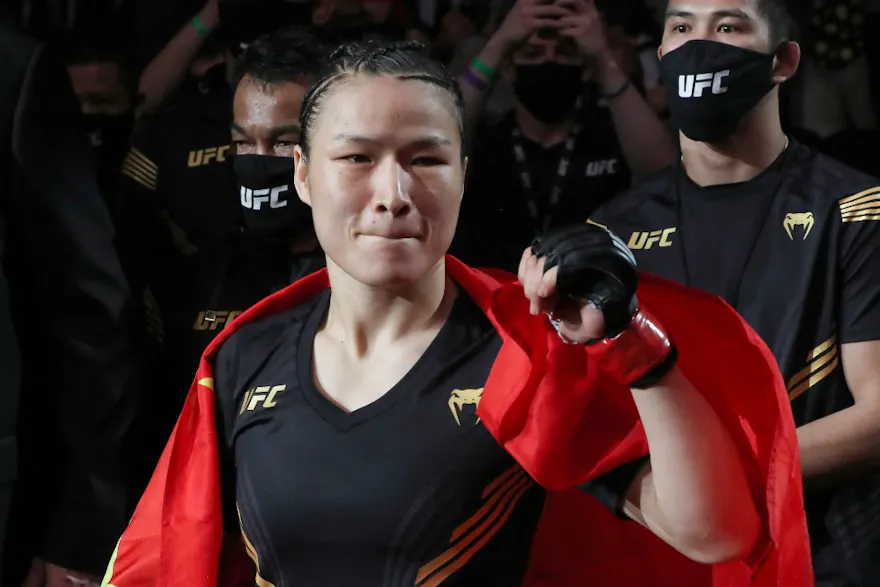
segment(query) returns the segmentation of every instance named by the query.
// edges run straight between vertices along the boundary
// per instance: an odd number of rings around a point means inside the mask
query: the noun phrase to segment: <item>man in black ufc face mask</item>
[[[174,295],[148,306],[148,318],[154,319],[161,307],[162,349],[155,371],[160,372],[172,397],[151,403],[141,417],[155,436],[152,446],[159,451],[172,427],[201,354],[216,335],[252,305],[303,276],[322,268],[325,262],[312,226],[311,209],[300,201],[293,184],[294,172],[293,148],[300,138],[299,120],[301,101],[308,85],[321,68],[332,50],[308,30],[292,27],[261,37],[249,44],[238,59],[235,81],[228,181],[234,185],[235,205],[240,207],[241,226],[189,264],[187,277],[177,279]],[[212,193],[218,207],[228,192]],[[202,218],[209,218],[213,210],[202,210]]]
[[[110,210],[115,212],[118,184],[118,172],[128,148],[128,143],[134,124],[133,109],[134,105],[135,83],[130,63],[121,48],[111,41],[77,39],[70,42],[64,52],[69,76],[84,115],[86,132],[96,158],[99,186]]]
[[[787,383],[800,443],[806,506],[817,586],[824,587],[864,587],[880,584],[880,405],[880,263],[875,259],[880,242],[880,182],[823,156],[786,136],[780,123],[779,86],[793,76],[800,62],[800,47],[791,40],[792,22],[784,0],[669,0],[660,63],[671,115],[681,132],[682,161],[606,205],[591,217],[626,238],[642,269],[718,294],[736,308],[771,348]]]
[[[502,73],[512,85],[518,102],[512,115],[477,132],[458,234],[453,250],[472,265],[500,265],[514,270],[519,261],[519,250],[537,233],[573,220],[585,220],[597,206],[630,186],[633,176],[642,177],[658,171],[673,161],[675,153],[670,135],[632,83],[592,0],[518,0],[496,33],[460,79],[469,117],[474,118],[488,95],[493,79]],[[500,227],[492,248],[483,246],[487,227]],[[510,254],[497,255],[506,247]]]

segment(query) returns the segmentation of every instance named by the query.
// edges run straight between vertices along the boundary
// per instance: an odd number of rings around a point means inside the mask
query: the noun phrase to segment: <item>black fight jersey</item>
[[[168,106],[140,122],[131,140],[131,147],[123,163],[119,205],[120,221],[126,231],[133,231],[139,238],[149,238],[151,246],[161,245],[171,253],[184,258],[191,258],[223,241],[238,221],[240,209],[237,191],[231,167],[232,155],[229,132],[232,116],[232,94],[228,92],[190,96]]]
[[[517,586],[523,578],[534,532],[545,502],[545,493],[492,438],[475,414],[484,385],[501,344],[491,324],[470,299],[460,294],[446,324],[413,369],[378,401],[351,413],[341,410],[315,387],[312,375],[312,343],[329,305],[329,290],[310,305],[243,327],[224,344],[214,362],[221,450],[227,456],[222,468],[224,480],[224,520],[228,528],[240,529],[264,585],[404,587],[445,585]],[[592,490],[615,491],[614,481],[600,482]]]
[[[530,190],[525,189],[521,166],[517,160],[512,132],[516,122],[512,114],[497,124],[483,128],[475,137],[459,224],[452,252],[470,265],[495,267],[516,271],[522,252],[538,232],[542,232],[544,219],[549,219],[549,227],[586,219],[595,208],[631,185],[632,175],[623,154],[607,109],[595,106],[582,114],[581,130],[575,138],[569,162],[564,175],[559,174],[560,162],[566,151],[565,142],[546,148],[523,137],[520,142],[531,186]],[[558,203],[552,205],[551,195],[557,183],[561,190]]]
[[[118,237],[121,260],[136,296],[142,303],[146,329],[161,346],[186,347],[189,357],[191,344],[176,335],[188,333],[196,319],[192,306],[202,311],[209,302],[211,288],[221,278],[217,260],[224,259],[237,227],[240,208],[231,166],[229,131],[231,120],[231,92],[191,96],[170,105],[140,123],[122,167],[118,209]],[[249,299],[254,303],[269,293],[264,287],[251,288]],[[195,362],[183,361],[188,378],[196,367],[203,346],[195,351]],[[234,305],[209,308],[223,312],[243,310],[238,299]],[[185,394],[191,381],[185,380],[179,393]]]
[[[841,344],[880,340],[880,264],[875,256],[880,245],[880,182],[793,141],[788,149],[768,170],[750,181],[739,184],[701,188],[691,182],[678,164],[607,204],[593,215],[591,220],[608,227],[628,243],[641,269],[715,293],[727,300],[761,336],[773,352],[786,381],[796,422],[800,426],[851,406],[855,403],[844,376],[840,353]],[[871,519],[858,504],[880,511],[880,477],[872,475],[831,492],[806,495],[811,537],[815,551],[832,543],[857,545],[861,548],[880,548],[880,515],[874,514],[873,529],[857,538],[852,533]],[[843,552],[835,552],[830,557],[843,560]]]

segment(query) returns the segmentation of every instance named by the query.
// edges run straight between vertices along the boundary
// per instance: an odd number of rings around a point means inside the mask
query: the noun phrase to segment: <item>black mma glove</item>
[[[588,343],[588,352],[617,380],[633,388],[645,388],[654,385],[668,373],[675,364],[677,352],[660,324],[639,308],[636,294],[638,276],[635,258],[624,242],[611,232],[593,224],[583,223],[550,230],[534,240],[531,245],[533,256],[544,259],[544,272],[558,266],[557,289],[559,293],[575,300],[586,300],[602,312],[605,323],[605,338]]]

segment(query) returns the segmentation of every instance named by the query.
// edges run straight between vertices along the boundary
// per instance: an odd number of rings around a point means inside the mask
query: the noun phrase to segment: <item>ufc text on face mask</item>
[[[726,79],[730,76],[730,69],[713,73],[687,74],[679,75],[678,84],[678,93],[681,98],[698,98],[702,96],[705,90],[710,89],[712,94],[719,95],[727,92],[728,88],[725,84]]]
[[[241,206],[251,210],[260,210],[267,202],[271,209],[285,208],[288,204],[286,195],[289,190],[289,185],[284,185],[272,188],[256,189],[248,188],[244,186],[240,187]]]

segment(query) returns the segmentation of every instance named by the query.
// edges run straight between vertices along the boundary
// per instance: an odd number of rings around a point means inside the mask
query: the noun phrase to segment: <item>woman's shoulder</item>
[[[298,344],[301,332],[309,318],[325,297],[319,294],[315,299],[279,313],[261,317],[238,325],[235,331],[219,347],[213,359],[215,379],[219,380],[225,375],[231,376],[237,379],[237,375],[244,371],[253,371],[263,365],[268,357],[274,356],[278,351]]]

